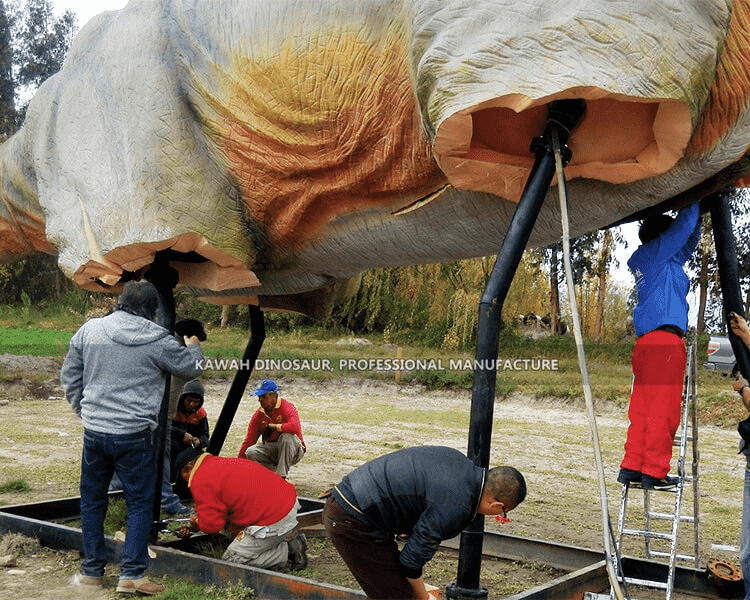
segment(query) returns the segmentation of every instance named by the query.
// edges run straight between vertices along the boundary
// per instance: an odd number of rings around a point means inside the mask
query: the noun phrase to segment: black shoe
[[[294,571],[306,569],[308,564],[306,535],[304,534],[300,534],[288,542],[290,566],[290,569]]]
[[[678,477],[668,475],[662,479],[658,479],[652,476],[643,473],[641,482],[643,489],[650,490],[670,490],[674,488],[679,484],[680,480]]]
[[[630,484],[641,483],[642,479],[642,474],[638,471],[633,470],[625,468],[620,468],[619,475],[618,473],[617,481],[622,484],[626,485]]]

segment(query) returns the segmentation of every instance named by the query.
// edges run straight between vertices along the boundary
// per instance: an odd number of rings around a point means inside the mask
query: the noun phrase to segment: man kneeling
[[[307,567],[306,540],[304,534],[294,535],[299,505],[295,488],[281,477],[255,462],[234,458],[215,457],[198,448],[189,448],[178,455],[175,464],[175,473],[186,481],[195,501],[195,512],[190,519],[190,525],[183,534],[193,531],[215,534],[227,530],[234,539],[223,555],[224,560],[262,568],[284,568],[289,560],[292,571]]]

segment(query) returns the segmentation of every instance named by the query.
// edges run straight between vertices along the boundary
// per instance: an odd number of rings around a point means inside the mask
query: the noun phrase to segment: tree
[[[696,330],[698,336],[706,333],[706,310],[708,297],[709,277],[709,263],[713,262],[711,258],[713,254],[713,239],[711,233],[711,223],[710,216],[705,215],[701,228],[701,234],[697,249],[698,273],[697,285],[699,292],[698,320]]]
[[[16,97],[16,86],[13,76],[13,54],[11,44],[11,25],[7,16],[4,2],[0,0],[0,142],[5,140],[9,136],[18,128],[18,116],[15,105]]]
[[[13,54],[13,76],[17,90],[22,87],[29,98],[39,86],[62,68],[65,57],[77,31],[77,17],[71,10],[66,10],[59,18],[55,19],[51,0],[27,0],[22,6],[19,1],[7,3],[11,30],[11,46]],[[22,117],[28,104],[28,100],[18,109]]]
[[[565,269],[561,267],[562,249],[562,243],[560,242],[547,246],[544,250],[544,260],[547,264],[550,276],[549,281],[550,313],[551,329],[555,335],[561,335],[565,332],[561,324],[560,314],[560,299],[559,286],[565,275]],[[587,274],[591,274],[594,270],[594,257],[597,239],[599,232],[584,234],[570,240],[571,269],[573,274],[574,285],[580,285]],[[583,305],[578,308],[583,309]]]
[[[18,82],[22,85],[38,86],[62,68],[63,62],[77,29],[76,16],[71,10],[67,10],[61,17],[55,20],[51,0],[27,0],[25,7],[25,15],[20,24],[20,34],[18,52]]]
[[[599,283],[598,287],[597,296],[596,319],[594,331],[594,340],[600,343],[602,339],[607,293],[607,282],[610,270],[613,266],[617,266],[618,262],[614,252],[615,244],[620,244],[627,247],[627,242],[619,229],[607,229],[600,233],[600,248],[595,271]]]
[[[549,285],[550,291],[549,295],[550,299],[550,327],[553,335],[558,336],[563,335],[564,331],[561,318],[560,307],[559,284],[558,253],[559,249],[555,246],[548,247],[549,251]]]
[[[27,0],[22,5],[21,0],[0,0],[0,143],[18,129],[25,115],[26,105],[19,107],[19,90],[30,98],[34,91],[47,79],[60,70],[77,28],[75,14],[69,10],[55,20],[51,0]],[[68,288],[68,282],[56,265],[56,257],[41,255],[24,258],[5,268],[0,276],[0,301],[19,301],[23,292],[34,304],[48,297],[58,297]]]

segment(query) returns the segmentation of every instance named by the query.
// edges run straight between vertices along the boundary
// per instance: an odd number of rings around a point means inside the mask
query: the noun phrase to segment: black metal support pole
[[[503,304],[523,253],[525,249],[555,172],[555,162],[552,139],[553,130],[557,131],[558,139],[564,151],[563,159],[566,164],[571,157],[566,145],[570,133],[585,112],[585,103],[581,100],[566,100],[552,103],[544,135],[533,140],[531,150],[535,155],[535,161],[525,188],[512,219],[479,305],[478,335],[476,353],[477,366],[474,376],[467,456],[477,465],[487,469],[489,461],[496,379],[496,362]],[[484,526],[484,516],[478,514],[461,536],[457,580],[446,588],[446,597],[454,599],[486,598],[489,592],[479,584]]]
[[[255,363],[265,339],[265,327],[263,313],[258,306],[249,305],[248,310],[251,335],[242,358],[239,369],[235,376],[209,442],[208,452],[217,456],[221,450],[252,372]]]
[[[151,267],[144,277],[154,285],[159,293],[159,301],[156,318],[156,322],[171,332],[175,332],[176,314],[174,296],[174,289],[178,283],[179,277],[176,270],[169,266],[168,261],[163,255],[157,255]],[[163,396],[158,417],[158,423],[154,438],[155,472],[153,510],[154,534],[159,528],[161,505],[162,480],[164,475],[165,446],[167,437],[169,400],[170,400],[171,376],[167,374]]]
[[[732,227],[732,223],[729,202],[730,191],[726,190],[708,197],[703,201],[709,206],[712,220],[712,225],[725,317],[731,312],[744,316],[743,300],[739,280],[739,270],[736,247]],[[744,378],[750,380],[750,353],[742,341],[729,328],[729,338],[741,372]]]

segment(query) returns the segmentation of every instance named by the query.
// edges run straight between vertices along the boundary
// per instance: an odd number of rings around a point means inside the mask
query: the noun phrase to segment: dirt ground
[[[308,454],[289,474],[301,496],[315,497],[364,461],[400,447],[428,444],[448,445],[465,452],[471,392],[428,391],[418,386],[353,378],[317,381],[286,377],[279,380],[282,396],[298,405]],[[525,537],[596,549],[602,549],[600,496],[589,420],[583,404],[554,398],[534,399],[515,393],[496,400],[491,464],[511,464],[525,474],[529,489],[527,500],[511,515],[511,522],[502,525],[488,519],[486,528]],[[0,503],[15,504],[76,495],[82,436],[81,424],[66,404],[59,383],[59,365],[56,360],[4,355],[0,357],[0,433],[0,484],[23,478],[32,488],[30,492],[0,494]],[[700,431],[701,565],[713,557],[737,561],[732,547],[738,545],[744,459],[736,454],[737,432],[708,425]],[[81,561],[75,552],[53,552],[14,535],[0,539],[0,565],[3,556],[15,556],[16,563],[0,568],[0,588],[16,600],[36,599],[65,600],[82,597],[82,589],[69,584]],[[609,512],[616,526],[621,487],[615,481],[627,425],[625,410],[603,405],[597,407],[596,422],[605,474]],[[483,562],[482,585],[489,589],[491,598],[504,598],[563,574],[543,565],[487,560]],[[326,540],[310,540],[310,567],[301,575],[320,581],[358,588]],[[257,406],[253,395],[246,394],[236,415],[221,454],[234,457],[242,441],[249,418]],[[425,580],[442,588],[456,578],[456,552],[443,551],[426,569]],[[206,379],[206,406],[212,431],[230,386],[229,378]],[[112,599],[117,572],[113,569],[104,592],[88,592],[88,598]],[[251,379],[248,390],[265,374],[257,373]],[[637,548],[628,554],[638,556],[643,552]]]

